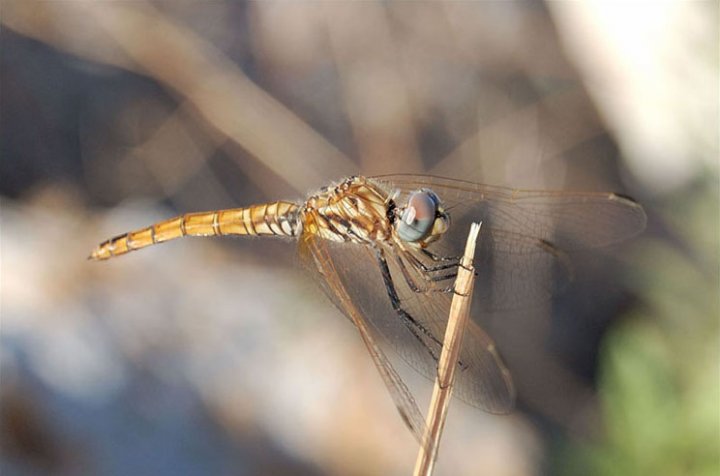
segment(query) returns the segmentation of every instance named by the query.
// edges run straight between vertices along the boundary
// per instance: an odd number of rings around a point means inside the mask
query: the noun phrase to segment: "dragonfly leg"
[[[451,262],[458,263],[460,260],[460,258],[456,256],[448,257],[441,256],[434,253],[425,248],[421,248],[420,250],[424,255],[428,257],[432,260],[436,262]]]
[[[394,310],[403,321],[412,334],[420,341],[436,362],[439,357],[439,352],[430,347],[442,348],[442,342],[437,338],[424,326],[420,323],[402,308],[399,297],[397,294],[385,256],[381,249],[377,248],[375,250],[377,259],[389,299]]]
[[[439,358],[439,352],[431,348],[435,346],[442,349],[443,343],[436,337],[424,326],[415,319],[406,311],[402,307],[394,285],[387,261],[382,250],[376,247],[376,255],[386,289],[393,308],[414,336],[422,343],[433,359],[437,362]],[[467,369],[467,366],[462,360],[457,363],[461,370]],[[430,346],[422,336],[430,339]],[[445,292],[454,291],[452,286]],[[401,270],[403,266],[401,263]]]
[[[442,288],[438,288],[432,287],[433,283],[448,280],[456,277],[457,273],[453,273],[436,276],[432,276],[427,273],[421,272],[419,274],[426,283],[426,287],[421,287],[412,276],[405,263],[403,256],[408,255],[408,253],[401,251],[399,255],[395,256],[395,259],[404,277],[406,282],[411,290],[416,293],[437,292],[451,292],[453,289],[453,285]],[[415,262],[411,260],[411,264],[415,264]],[[411,254],[409,258],[413,258]]]
[[[420,250],[424,255],[432,257],[430,259],[439,260],[450,261],[453,263],[448,266],[431,267],[427,267],[418,259],[411,254],[410,253],[410,257],[419,267],[425,271],[434,271],[443,269],[447,269],[451,267],[457,268],[458,267],[462,267],[469,270],[463,266],[459,257],[439,257],[428,250],[424,248]],[[448,277],[455,277],[456,273],[451,275],[448,275]],[[475,276],[478,277],[478,272],[474,271]]]
[[[456,270],[460,262],[455,262],[441,265],[434,267],[429,267],[422,262],[419,258],[415,256],[411,250],[401,249],[401,252],[412,265],[421,270],[427,275],[427,274],[445,270]],[[445,278],[443,278],[433,279],[436,280],[441,280]],[[454,274],[451,276],[455,276]]]
[[[432,259],[434,263],[438,263],[440,264],[429,265],[425,263],[418,257],[411,255],[412,260],[416,266],[427,272],[431,272],[454,268],[459,264],[460,260],[458,257],[446,258],[441,258],[434,255],[426,249],[420,249],[420,251],[423,255]],[[403,250],[410,254],[413,250],[407,249],[403,247]]]

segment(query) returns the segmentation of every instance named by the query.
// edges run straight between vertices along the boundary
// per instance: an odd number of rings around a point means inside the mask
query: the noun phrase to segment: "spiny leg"
[[[425,256],[429,257],[432,261],[437,262],[452,262],[457,263],[460,261],[460,257],[456,256],[448,257],[438,255],[432,252],[426,248],[421,248],[420,250]]]
[[[411,332],[421,343],[430,354],[433,359],[437,362],[440,357],[424,341],[420,334],[420,332],[429,338],[433,343],[442,349],[443,343],[437,338],[424,326],[415,319],[406,311],[402,307],[394,285],[387,261],[382,250],[375,247],[376,255],[386,289],[393,308],[398,314]],[[462,361],[458,361],[458,366],[463,370],[467,370],[467,365]],[[447,292],[453,291],[453,286],[451,286]]]
[[[436,257],[437,259],[430,258],[435,262],[440,264],[429,265],[425,263],[413,254],[411,253],[416,250],[399,244],[399,248],[406,253],[411,255],[410,257],[413,262],[413,264],[421,269],[425,272],[435,272],[454,268],[458,265],[460,260],[458,257],[446,258],[442,258]],[[420,248],[420,252],[425,256],[436,256],[424,248]]]
[[[434,273],[446,270],[454,270],[451,273],[440,276],[455,277],[456,275],[456,270],[459,265],[459,261],[457,262],[450,263],[435,267],[428,267],[417,257],[413,254],[413,250],[404,248],[400,249],[402,255],[414,266],[422,271],[422,274],[429,276],[430,273]],[[436,281],[447,279],[443,277],[434,276],[428,280]]]
[[[457,271],[449,274],[445,274],[438,276],[434,276],[421,272],[419,273],[428,286],[424,288],[420,287],[412,276],[403,259],[405,257],[410,260],[413,264],[417,262],[411,251],[405,250],[400,250],[400,254],[395,257],[395,261],[398,265],[409,288],[416,293],[455,293],[455,283],[443,288],[430,288],[435,283],[457,278]],[[460,267],[472,272],[479,276],[476,270],[466,268],[461,262],[453,266],[456,269]]]
[[[435,337],[427,328],[420,323],[402,308],[399,297],[397,294],[387,262],[383,251],[379,248],[375,248],[376,256],[381,272],[389,299],[394,310],[403,321],[412,334],[417,338],[426,349],[436,362],[440,356],[426,344],[426,338],[439,347],[442,347],[442,342]]]
[[[432,267],[428,267],[418,259],[410,253],[410,256],[419,267],[426,271],[435,271],[443,269],[447,269],[451,267],[462,267],[468,269],[463,266],[459,257],[442,257],[434,254],[425,248],[421,248],[420,252],[429,257],[435,261],[443,261],[453,263],[446,266]],[[475,271],[474,271],[476,278],[479,274]],[[455,275],[451,275],[454,277]]]
[[[459,261],[448,262],[443,264],[433,266],[429,266],[417,258],[413,256],[412,258],[413,264],[427,273],[436,272],[455,268],[459,265]],[[402,250],[407,253],[411,253],[411,251],[407,250]]]
[[[427,273],[422,271],[419,273],[426,285],[424,288],[420,286],[412,276],[405,263],[403,256],[409,255],[410,253],[400,249],[400,253],[394,256],[395,260],[399,267],[407,284],[412,291],[416,293],[437,292],[447,293],[453,290],[453,284],[442,288],[432,288],[433,283],[439,282],[454,278],[457,276],[457,272],[449,274],[436,276],[432,276]]]

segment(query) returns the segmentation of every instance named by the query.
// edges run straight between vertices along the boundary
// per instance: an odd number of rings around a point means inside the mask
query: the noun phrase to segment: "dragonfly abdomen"
[[[149,246],[185,236],[259,235],[296,236],[299,230],[298,205],[292,202],[278,201],[270,203],[241,208],[187,214],[156,223],[150,226],[109,239],[97,246],[90,255],[90,259],[103,260]]]

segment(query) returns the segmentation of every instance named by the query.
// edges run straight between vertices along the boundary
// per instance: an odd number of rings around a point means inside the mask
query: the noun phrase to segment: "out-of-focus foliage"
[[[635,285],[643,303],[608,334],[603,345],[599,394],[602,401],[605,437],[595,444],[569,445],[565,451],[565,474],[646,476],[710,476],[720,474],[720,351],[718,343],[720,333],[718,281],[718,183],[713,172],[689,188],[669,199],[664,217],[687,246],[683,248],[656,241],[647,242],[634,259]]]

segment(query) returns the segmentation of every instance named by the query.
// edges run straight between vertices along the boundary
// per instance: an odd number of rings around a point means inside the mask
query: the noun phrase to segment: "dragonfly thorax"
[[[400,242],[416,247],[423,247],[439,238],[448,230],[450,222],[449,215],[444,211],[437,195],[429,189],[421,189],[405,197],[403,203],[397,203],[398,194],[386,190],[362,177],[350,177],[337,185],[323,190],[307,199],[303,212],[302,223],[303,227],[325,239],[338,242],[352,242],[366,244],[381,242],[389,243]]]
[[[388,208],[390,201],[387,193],[375,185],[370,183],[363,177],[350,177],[334,187],[322,190],[308,199],[303,210],[303,227],[327,240],[341,242],[352,242],[366,244],[374,242],[390,240],[394,229],[388,214]]]

